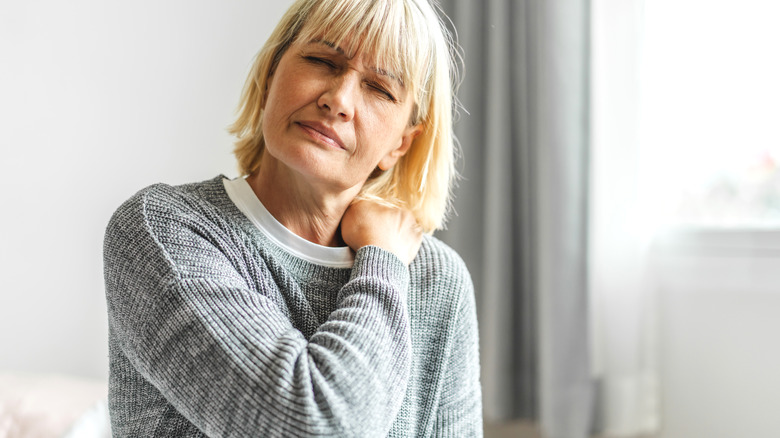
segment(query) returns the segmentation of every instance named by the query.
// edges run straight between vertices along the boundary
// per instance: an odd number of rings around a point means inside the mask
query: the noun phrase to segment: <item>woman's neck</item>
[[[260,201],[273,217],[293,233],[311,242],[325,246],[344,246],[339,230],[341,218],[357,193],[356,189],[336,193],[312,184],[266,152],[262,160],[260,168],[247,177],[247,181]]]

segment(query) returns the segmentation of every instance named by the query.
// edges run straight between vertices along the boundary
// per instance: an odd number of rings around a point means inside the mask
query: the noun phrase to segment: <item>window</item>
[[[643,193],[650,203],[647,209],[657,215],[656,222],[731,227],[780,225],[780,58],[777,54],[780,47],[780,2],[772,0],[653,0],[644,2],[644,30],[641,44],[640,65],[639,132]]]

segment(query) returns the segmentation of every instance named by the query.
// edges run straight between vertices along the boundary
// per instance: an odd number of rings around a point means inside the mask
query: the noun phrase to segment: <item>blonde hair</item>
[[[234,151],[241,174],[251,174],[259,167],[265,144],[262,132],[263,110],[268,81],[286,50],[297,41],[326,40],[340,47],[348,54],[363,52],[368,59],[399,76],[415,100],[411,123],[423,128],[407,152],[391,169],[369,178],[356,199],[368,199],[410,209],[426,233],[442,228],[450,207],[451,188],[455,175],[455,141],[452,129],[453,122],[456,46],[451,35],[428,0],[298,0],[287,11],[256,58],[242,93],[237,119],[228,130],[238,138]]]

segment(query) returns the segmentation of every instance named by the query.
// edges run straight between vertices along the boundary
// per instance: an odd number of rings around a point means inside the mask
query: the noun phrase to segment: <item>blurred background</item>
[[[775,54],[780,35],[780,4],[771,0],[441,0],[462,47],[463,80],[458,95],[462,106],[456,128],[462,149],[455,211],[446,230],[436,234],[457,249],[469,266],[477,292],[486,437],[772,437],[780,431],[780,350],[774,347],[780,328],[780,59]],[[108,369],[102,272],[102,237],[111,213],[138,189],[157,182],[176,184],[236,174],[228,132],[251,60],[291,1],[31,1],[0,1],[0,366],[0,437],[17,436],[20,418],[61,432],[103,395]]]

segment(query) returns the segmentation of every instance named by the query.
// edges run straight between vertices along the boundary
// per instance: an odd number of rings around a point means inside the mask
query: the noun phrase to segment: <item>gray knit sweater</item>
[[[408,268],[394,255],[372,245],[358,250],[353,268],[327,268],[297,258],[273,243],[235,207],[218,177],[204,182],[175,187],[159,184],[143,190],[119,207],[107,227],[104,254],[110,354],[110,411],[114,437],[287,437],[310,436],[357,437],[459,437],[482,436],[477,330],[472,282],[461,259],[437,238],[425,237],[418,255]]]

